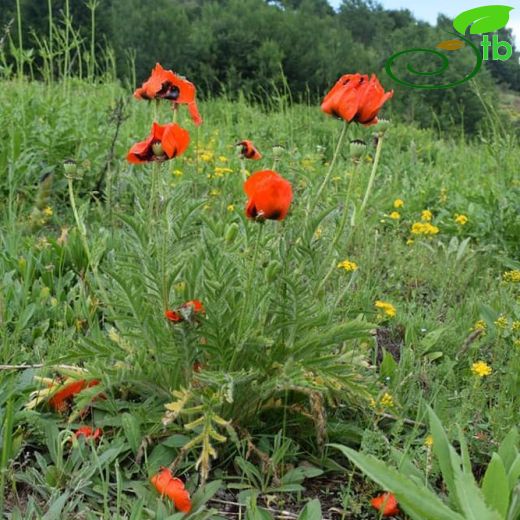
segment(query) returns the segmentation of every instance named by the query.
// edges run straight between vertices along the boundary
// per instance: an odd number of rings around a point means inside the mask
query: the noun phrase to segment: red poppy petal
[[[188,110],[193,121],[196,126],[200,126],[202,124],[203,120],[200,114],[196,103],[194,102],[193,102],[188,104]]]
[[[190,141],[190,136],[188,131],[175,124],[168,124],[165,128],[162,139],[163,150],[170,159],[180,155],[185,152],[189,145]]]

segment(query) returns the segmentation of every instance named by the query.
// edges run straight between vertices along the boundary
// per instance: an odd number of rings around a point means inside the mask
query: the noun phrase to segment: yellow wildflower
[[[227,162],[228,160],[228,158],[226,156],[222,155],[221,154],[218,158],[219,161],[222,162]]]
[[[503,280],[506,282],[516,283],[520,283],[520,270],[512,270],[503,273]]]
[[[227,209],[228,212],[232,212],[236,209],[235,208],[234,204],[228,204]]]
[[[413,245],[414,241],[413,239],[408,239],[406,243],[409,246]]]
[[[417,222],[412,225],[411,232],[412,234],[421,235],[434,235],[439,233],[439,228],[429,223]]]
[[[400,219],[400,213],[396,211],[394,211],[390,213],[389,217],[394,220],[396,220]]]
[[[226,173],[232,173],[233,170],[231,168],[225,167],[215,167],[214,172],[215,176],[220,177],[221,177]]]
[[[354,262],[347,259],[343,261],[339,263],[338,263],[337,267],[343,269],[348,272],[352,272],[357,270],[358,269],[358,265]]]
[[[47,217],[51,217],[53,214],[53,210],[49,205],[42,210],[43,214]]]
[[[479,361],[472,364],[471,370],[473,374],[478,376],[482,378],[488,376],[492,373],[492,369],[486,362],[482,361]]]
[[[215,197],[220,195],[221,193],[222,192],[218,189],[213,189],[210,191],[210,195]]]
[[[318,227],[315,232],[314,236],[318,239],[321,238],[323,231],[321,227]]]
[[[474,325],[472,330],[475,331],[481,331],[485,332],[487,328],[487,325],[485,321],[483,320],[478,320]]]
[[[210,151],[205,151],[201,153],[200,158],[202,161],[206,162],[210,162],[213,158],[213,153]]]
[[[494,322],[495,325],[500,329],[504,329],[506,328],[508,324],[508,320],[506,316],[502,315],[501,314]]]
[[[469,220],[467,216],[462,214],[456,214],[454,219],[456,223],[462,226],[466,224],[467,224],[468,220]]]
[[[377,405],[377,404],[374,398],[370,398],[369,403],[369,405],[370,407],[375,409]]]
[[[520,331],[520,320],[515,320],[517,321],[513,321],[512,326],[512,330],[513,332]]]
[[[431,435],[427,435],[424,441],[424,445],[429,448],[431,448],[433,445],[433,436]]]
[[[390,408],[394,406],[394,400],[391,394],[385,392],[380,401],[381,405],[386,408]]]
[[[172,170],[174,171],[172,172],[174,176],[179,177],[183,175],[183,174],[182,170],[178,169],[174,169],[176,170]]]
[[[432,220],[433,216],[432,212],[429,210],[423,210],[421,213],[421,220],[428,222]]]
[[[398,209],[404,206],[404,202],[403,200],[398,198],[399,199],[395,199],[393,203],[394,208]]]
[[[391,317],[395,317],[396,315],[396,308],[390,303],[379,300],[377,300],[374,304],[376,308],[381,309],[387,316]]]

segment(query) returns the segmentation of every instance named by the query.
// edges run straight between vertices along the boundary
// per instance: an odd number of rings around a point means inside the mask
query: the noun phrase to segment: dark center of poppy
[[[174,101],[177,100],[180,94],[180,90],[177,86],[169,85],[165,93],[162,97],[166,99]]]

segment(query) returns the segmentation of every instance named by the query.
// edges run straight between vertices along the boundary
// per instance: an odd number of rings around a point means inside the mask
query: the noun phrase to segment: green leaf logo
[[[453,23],[454,28],[461,34],[465,34],[468,27],[470,26],[470,34],[481,34],[490,32],[494,32],[506,26],[509,20],[509,13],[513,8],[509,6],[499,5],[477,7],[469,10],[458,15],[455,19]]]

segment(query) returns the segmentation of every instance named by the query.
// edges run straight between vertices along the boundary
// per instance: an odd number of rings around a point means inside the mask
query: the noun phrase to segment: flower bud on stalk
[[[69,179],[81,179],[82,177],[81,173],[78,170],[76,161],[72,159],[67,159],[63,162],[64,174],[65,172],[65,177]]]
[[[225,239],[227,243],[232,243],[236,237],[238,232],[239,228],[238,224],[235,222],[233,223],[232,223],[227,227],[225,235]]]

